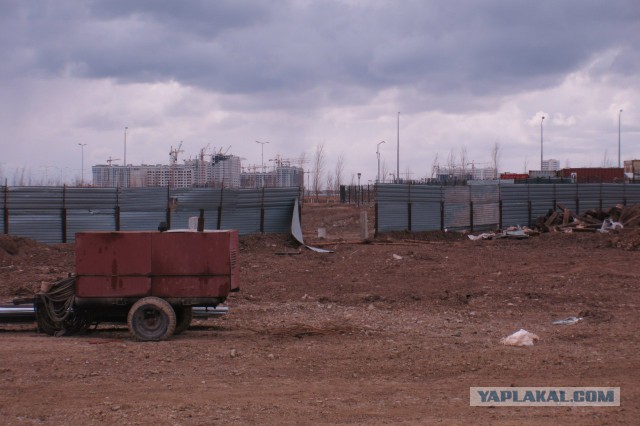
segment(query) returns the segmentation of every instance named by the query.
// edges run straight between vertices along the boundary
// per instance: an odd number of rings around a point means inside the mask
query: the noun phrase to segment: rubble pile
[[[640,228],[640,204],[630,206],[618,205],[604,209],[588,210],[584,214],[578,215],[562,205],[558,204],[556,210],[550,209],[546,215],[538,217],[535,222],[535,229],[541,232],[601,232],[620,231],[623,229],[636,228]]]

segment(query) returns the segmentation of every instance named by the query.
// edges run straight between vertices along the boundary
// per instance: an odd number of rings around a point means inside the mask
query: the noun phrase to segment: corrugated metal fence
[[[189,217],[202,215],[206,229],[237,229],[241,235],[263,232],[268,233],[289,233],[295,199],[300,197],[299,187],[231,190],[204,188],[171,189],[163,188],[126,188],[30,187],[0,187],[3,191],[0,201],[3,217],[1,233],[27,237],[46,243],[74,242],[76,231],[109,231],[156,230],[161,222],[166,222],[170,229],[188,228]]]
[[[634,184],[506,184],[489,184],[462,186],[410,185],[402,184],[376,184],[376,232],[405,231],[458,230],[462,229],[477,230],[493,229],[516,225],[531,226],[537,217],[545,215],[549,209],[555,209],[557,205],[561,205],[579,214],[587,210],[608,207],[618,204],[640,204],[640,185]]]

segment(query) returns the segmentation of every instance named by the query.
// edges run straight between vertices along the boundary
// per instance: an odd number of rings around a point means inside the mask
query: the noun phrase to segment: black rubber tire
[[[171,305],[166,301],[157,297],[147,297],[137,301],[130,309],[127,318],[127,322],[131,335],[136,339],[140,341],[158,341],[165,340],[173,335],[176,325],[176,315]]]
[[[176,326],[174,331],[174,335],[180,334],[188,329],[191,323],[192,319],[192,306],[175,306],[174,310],[176,314]]]

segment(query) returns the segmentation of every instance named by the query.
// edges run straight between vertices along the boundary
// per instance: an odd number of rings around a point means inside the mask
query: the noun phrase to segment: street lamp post
[[[621,108],[619,111],[619,120],[618,139],[618,168],[622,167],[621,166],[621,114],[623,111]]]
[[[542,116],[541,121],[540,133],[541,147],[541,158],[540,169],[542,172],[543,168],[543,122],[545,118],[545,116]]]
[[[378,165],[377,172],[377,176],[376,183],[379,183],[380,181],[380,157],[379,146],[384,143],[386,142],[384,141],[382,141],[377,144],[377,152],[376,150],[377,158],[377,167]]]
[[[267,141],[254,141],[257,143],[261,145],[261,165],[262,171],[264,174],[264,145],[270,143]],[[264,182],[262,179],[262,186],[264,186]]]
[[[399,183],[399,156],[400,150],[399,146],[400,128],[400,112],[398,112],[397,115],[397,158],[396,179],[396,183]]]
[[[127,133],[128,127],[125,127],[124,130],[124,164],[123,164],[126,168],[127,162],[126,158],[127,146]]]
[[[88,145],[85,143],[78,143],[79,146],[81,146],[81,186],[84,186],[84,146]]]

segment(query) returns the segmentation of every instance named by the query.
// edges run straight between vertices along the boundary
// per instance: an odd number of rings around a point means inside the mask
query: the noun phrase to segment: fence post
[[[601,181],[600,185],[599,198],[599,210],[602,211],[602,188],[603,184]]]
[[[3,220],[4,224],[4,231],[5,235],[9,235],[9,218],[8,197],[8,181],[5,177],[4,198]]]
[[[264,234],[264,222],[265,218],[264,201],[264,197],[265,189],[263,186],[262,191],[261,203],[260,214],[260,232]]]
[[[204,230],[205,219],[204,216],[204,209],[199,209],[199,214],[197,226],[197,231],[199,232],[203,232]]]
[[[222,212],[223,194],[224,188],[222,185],[221,187],[220,202],[218,208],[217,227],[218,230],[222,229],[221,228],[222,216]]]
[[[411,184],[409,184],[408,187],[408,196],[407,211],[408,217],[407,215],[408,223],[408,231],[411,232],[412,230],[412,209],[411,188]]]
[[[444,218],[445,204],[444,200],[441,200],[440,205],[440,230],[443,231],[444,231]]]
[[[528,201],[528,226],[531,227],[532,225],[532,203],[530,199]]]
[[[502,199],[499,199],[499,222],[498,226],[500,230],[501,229],[503,228],[503,203]]]
[[[62,235],[62,243],[67,243],[67,220],[66,197],[66,185],[67,184],[63,185],[62,204],[61,217],[61,221],[62,229],[61,227]]]
[[[167,202],[166,215],[166,219],[167,229],[171,229],[171,203],[170,190],[170,186],[168,183],[167,188]]]
[[[115,217],[115,225],[116,231],[120,231],[121,229],[121,214],[119,202],[119,188],[116,188],[116,196]]]

